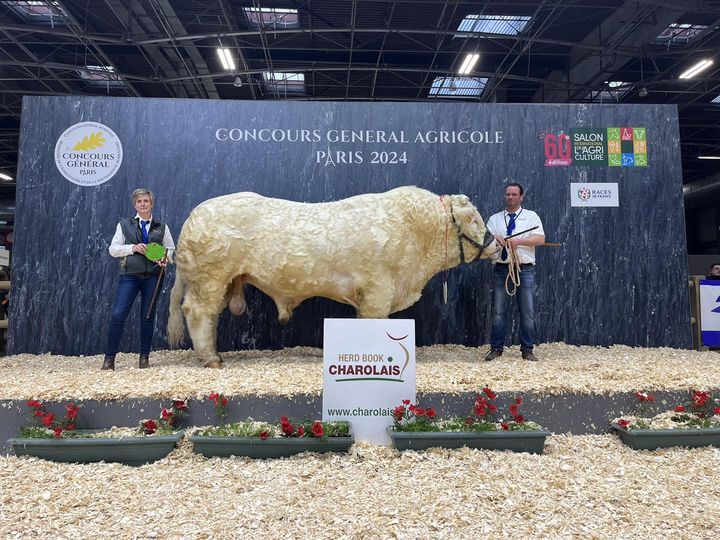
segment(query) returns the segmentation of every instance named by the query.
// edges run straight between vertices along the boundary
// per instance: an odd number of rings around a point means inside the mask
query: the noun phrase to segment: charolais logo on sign
[[[410,361],[410,353],[408,349],[402,342],[409,336],[395,337],[386,332],[387,338],[402,350],[402,354],[398,357],[394,357],[391,353],[340,353],[337,358],[338,363],[329,364],[328,373],[332,376],[337,376],[334,382],[369,381],[380,381],[403,382],[402,376]]]
[[[325,319],[323,347],[323,420],[349,420],[356,440],[385,444],[390,442],[385,428],[392,424],[392,409],[407,398],[414,401],[416,392],[415,349],[415,326],[413,320],[401,319]]]
[[[556,132],[550,129],[544,130],[539,134],[544,146],[545,166],[567,166],[571,165],[584,166],[639,167],[648,165],[647,129],[643,127],[638,128],[626,127],[612,127],[610,128],[575,128]]]
[[[122,164],[123,152],[121,141],[112,129],[100,123],[94,122],[82,122],[74,125],[65,130],[58,140],[55,147],[55,160],[57,168],[66,179],[75,184],[82,186],[95,186],[110,180],[117,172]]]
[[[571,206],[590,207],[619,207],[618,183],[571,183]]]

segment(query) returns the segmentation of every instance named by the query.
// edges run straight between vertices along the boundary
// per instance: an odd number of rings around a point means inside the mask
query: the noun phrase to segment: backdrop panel
[[[413,184],[438,193],[467,193],[485,219],[503,207],[504,184],[517,180],[526,186],[525,206],[540,213],[548,240],[562,246],[538,248],[537,338],[542,342],[563,341],[574,344],[690,347],[685,237],[677,115],[675,106],[410,103],[254,102],[78,97],[29,97],[23,102],[9,345],[11,353],[97,354],[103,350],[119,264],[106,251],[118,220],[134,213],[129,198],[133,187],[147,186],[157,194],[155,216],[168,222],[175,239],[191,210],[205,199],[229,193],[252,190],[266,196],[311,202],[329,201]],[[440,343],[482,344],[488,341],[491,304],[491,267],[486,260],[449,271],[449,304],[443,304],[441,275],[430,281],[417,305],[393,316],[416,319],[417,345]],[[310,299],[299,307],[288,325],[280,326],[272,300],[248,286],[249,314],[236,319],[225,310],[219,324],[219,350],[321,345],[324,317],[354,317],[354,309],[325,299]],[[93,145],[79,135],[103,129],[104,144],[91,152],[115,156],[102,166],[108,179],[71,183],[61,171],[72,167],[77,176],[86,164],[73,163],[61,150],[56,160],[56,143]],[[165,347],[168,294],[175,273],[171,270],[159,303],[155,348]],[[135,311],[127,323],[122,350],[138,350],[139,314]],[[95,122],[83,132],[68,130],[81,122]],[[122,146],[122,162],[117,168],[118,147],[112,133]]]

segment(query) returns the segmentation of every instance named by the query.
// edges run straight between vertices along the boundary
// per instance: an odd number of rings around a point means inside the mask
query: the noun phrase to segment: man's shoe
[[[532,351],[523,351],[522,354],[522,358],[529,361],[533,361],[535,362],[539,361],[537,357],[534,355]]]
[[[113,370],[114,372],[115,366],[115,358],[116,357],[107,355],[104,357],[104,361],[101,370]]]
[[[149,368],[149,355],[147,355],[141,354],[139,358],[139,369],[144,369]]]
[[[502,356],[503,352],[502,350],[492,349],[484,356],[484,361],[491,361],[498,357]]]

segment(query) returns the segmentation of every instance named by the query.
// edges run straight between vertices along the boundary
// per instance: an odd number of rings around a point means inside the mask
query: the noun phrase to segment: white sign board
[[[382,444],[391,443],[385,429],[392,424],[392,410],[406,398],[415,403],[416,393],[415,349],[415,321],[404,319],[324,319],[323,366],[323,421],[348,420],[356,440]]]
[[[720,280],[700,280],[700,304],[701,336],[702,344],[711,347],[720,347]]]
[[[570,194],[572,207],[619,207],[618,183],[571,183]]]

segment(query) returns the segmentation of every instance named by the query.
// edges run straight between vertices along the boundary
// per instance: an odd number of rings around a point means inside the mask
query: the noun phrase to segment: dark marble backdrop
[[[134,187],[147,186],[157,194],[156,216],[168,222],[175,238],[193,207],[209,198],[238,191],[253,191],[267,196],[312,202],[336,200],[358,194],[384,191],[400,185],[416,185],[438,193],[466,193],[485,218],[502,208],[503,185],[512,179],[526,185],[525,206],[541,214],[548,242],[561,242],[561,247],[538,248],[538,341],[576,344],[690,347],[685,237],[677,113],[675,106],[433,103],[351,103],[219,101],[77,97],[27,97],[23,106],[18,183],[9,348],[12,353],[98,354],[103,350],[119,264],[106,251],[118,220],[134,213],[128,197]],[[474,346],[488,342],[491,304],[491,265],[484,260],[449,271],[449,304],[443,305],[441,276],[432,279],[417,305],[392,317],[415,318],[418,345],[457,343]],[[321,346],[323,317],[354,317],[354,309],[325,299],[310,299],[300,306],[287,326],[278,324],[273,303],[259,291],[248,288],[249,316],[234,318],[226,310],[219,323],[219,349],[278,348],[299,345]],[[648,167],[546,167],[541,133],[581,128],[627,127],[646,127],[649,141]],[[96,187],[80,187],[63,178],[54,163],[54,147],[63,130],[80,121],[97,121],[110,127],[122,141],[125,159],[114,178]],[[331,129],[404,131],[408,139],[430,130],[474,130],[502,133],[502,144],[332,143],[325,139]],[[215,134],[219,128],[318,130],[321,142],[218,141]],[[618,182],[620,208],[571,208],[570,182]],[[154,347],[164,348],[169,293],[174,274],[171,270],[160,301]],[[363,152],[363,163],[333,165],[317,159],[317,151]],[[140,313],[134,312],[127,323],[122,350],[138,350]],[[407,163],[372,164],[372,151],[406,152]]]

